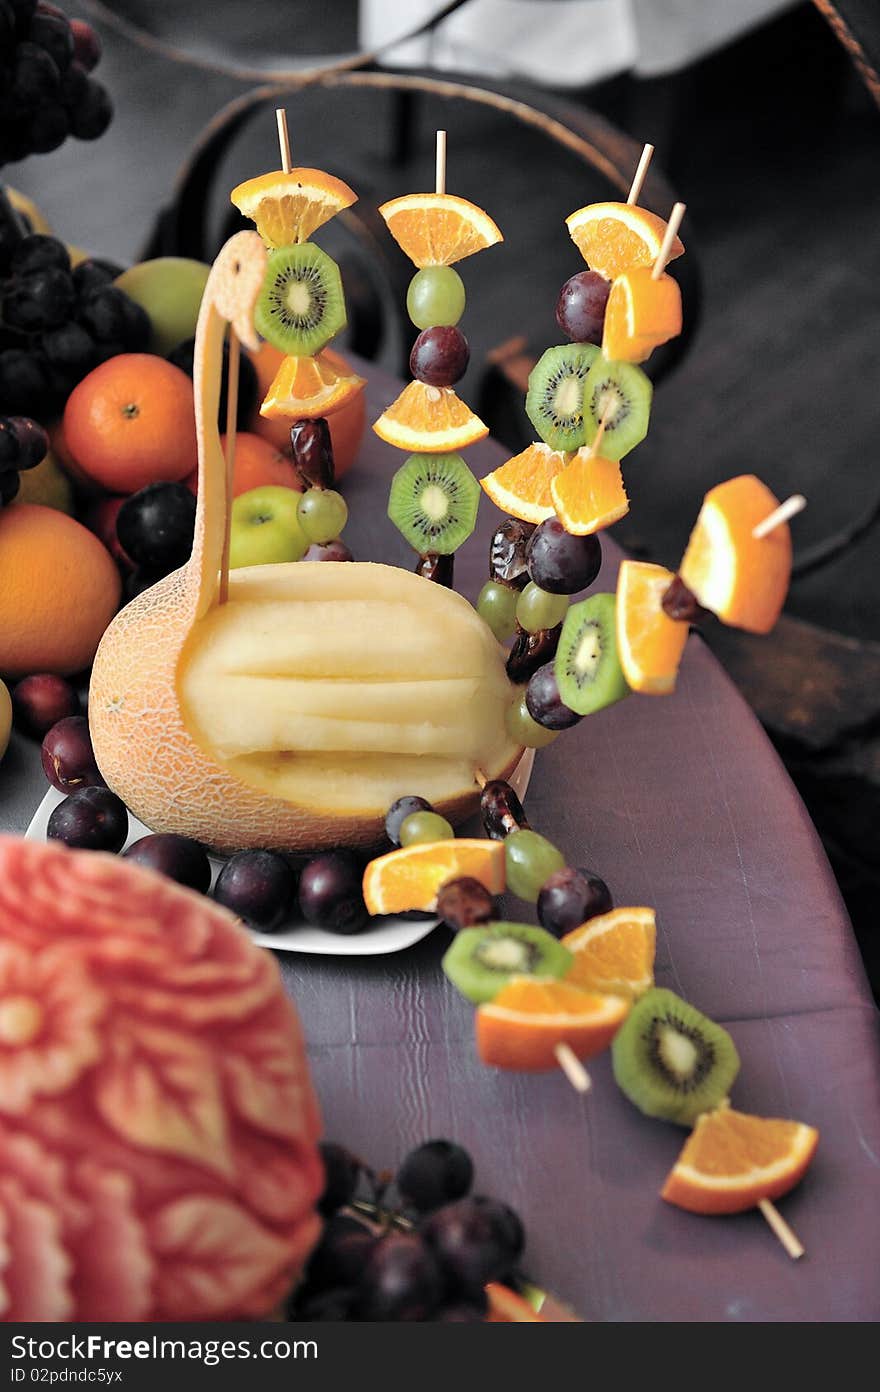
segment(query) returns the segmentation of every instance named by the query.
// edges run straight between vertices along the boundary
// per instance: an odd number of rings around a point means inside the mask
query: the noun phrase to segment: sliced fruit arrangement
[[[326,354],[327,345],[346,325],[345,298],[338,265],[324,250],[309,240],[316,230],[357,200],[350,186],[324,171],[305,167],[290,168],[286,167],[246,181],[233,190],[230,201],[253,222],[269,251],[263,284],[253,311],[254,326],[265,341],[284,355],[259,411],[266,420],[285,419],[291,421],[291,446],[295,468],[305,490],[298,505],[298,524],[306,543],[298,552],[303,559],[353,559],[339,536],[347,519],[347,506],[333,487],[335,476],[332,442],[326,418],[349,405],[362,390],[366,380],[354,373],[340,373],[336,361]],[[282,154],[287,155],[286,125],[283,121]],[[299,428],[308,422],[311,428],[305,433]],[[253,502],[259,510],[263,499]]]
[[[388,515],[418,553],[417,574],[451,586],[453,579],[453,554],[473,531],[480,494],[475,480],[458,452],[488,435],[488,428],[456,394],[454,387],[467,369],[470,354],[466,337],[457,327],[467,303],[464,285],[453,264],[502,240],[501,232],[489,215],[468,200],[445,192],[445,132],[437,132],[437,186],[435,192],[404,195],[383,204],[379,210],[395,240],[417,268],[407,293],[407,311],[419,334],[410,353],[410,369],[414,378],[376,420],[372,428],[382,440],[413,455],[393,479]],[[418,455],[426,455],[426,470],[419,470]]]
[[[579,1061],[589,1058],[608,1047],[626,1016],[629,1007],[625,1000],[616,996],[590,993],[566,981],[516,977],[495,995],[491,1002],[479,1006],[476,1017],[477,1048],[481,1059],[486,1065],[524,1071],[549,1071],[559,1066],[558,1049],[567,1046]]]
[[[651,267],[656,263],[669,226],[663,218],[633,203],[602,202],[581,207],[567,217],[566,225],[573,241],[591,270],[609,281],[638,267]],[[685,248],[676,234],[666,256],[667,262],[683,254]]]

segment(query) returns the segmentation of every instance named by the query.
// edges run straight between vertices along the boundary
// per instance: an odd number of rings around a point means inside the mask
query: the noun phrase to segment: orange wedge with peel
[[[585,1059],[607,1048],[629,1011],[629,1003],[619,996],[590,993],[566,981],[522,976],[513,978],[488,1004],[479,1005],[476,1014],[476,1037],[481,1061],[490,1066],[521,1071],[547,1071],[558,1067],[555,1051],[560,1044],[567,1044],[579,1059]]]
[[[454,195],[433,193],[416,193],[395,198],[380,206],[379,211],[395,240],[418,268],[439,265],[448,266],[503,240],[500,230],[486,212],[468,200]]]
[[[602,351],[607,359],[639,363],[647,359],[655,348],[680,334],[682,330],[682,306],[680,289],[675,279],[663,273],[655,280],[649,267],[639,267],[619,275],[614,281],[607,301],[603,332]]]
[[[485,1291],[488,1303],[486,1322],[546,1322],[528,1301],[509,1287],[497,1281],[486,1284]]]
[[[618,995],[632,1001],[654,985],[653,970],[656,946],[655,910],[647,907],[622,907],[594,917],[562,938],[563,945],[572,953],[574,960],[564,979],[568,983],[592,992]]]
[[[689,624],[671,619],[662,609],[662,599],[675,576],[665,568],[655,564],[626,560],[621,563],[618,579],[616,613],[618,655],[627,683],[632,690],[646,694],[665,695],[674,691],[678,671],[689,633]]]
[[[763,538],[754,538],[753,529],[779,506],[779,501],[765,484],[753,475],[741,475],[719,485],[707,492],[678,573],[699,602],[726,623],[756,633],[766,634],[774,627],[785,602],[790,579],[792,558],[791,530],[785,522]]]
[[[441,453],[462,449],[487,436],[488,428],[456,394],[452,388],[440,388],[413,380],[374,423],[373,430],[382,439],[400,449],[416,453]]]
[[[629,507],[619,463],[594,454],[588,447],[579,449],[567,466],[550,481],[551,502],[565,530],[574,535],[589,535],[611,525],[627,514]]]
[[[504,843],[480,838],[456,838],[430,843],[418,843],[393,851],[370,862],[364,874],[363,891],[368,911],[373,915],[387,915],[415,910],[430,911],[435,907],[439,890],[448,880],[463,877],[476,878],[493,896],[502,893],[506,885]]]
[[[668,224],[663,218],[639,206],[616,202],[605,202],[587,205],[575,211],[565,220],[570,234],[589,267],[610,280],[637,267],[653,265],[659,253]],[[683,254],[685,248],[679,238],[675,236],[667,261]]]
[[[286,171],[274,171],[248,180],[238,185],[230,195],[232,202],[244,216],[254,221],[259,235],[271,249],[306,241],[316,229],[357,200],[357,194],[341,180],[320,170],[302,167]]]
[[[356,374],[340,374],[337,370],[338,356],[328,357],[323,351],[314,356],[287,356],[282,362],[260,408],[260,414],[267,418],[288,417],[300,418],[328,416],[348,403],[365,386],[365,379]]]
[[[479,481],[482,488],[501,510],[521,520],[539,523],[554,515],[554,505],[551,490],[552,482],[567,466],[570,456],[552,449],[544,443],[536,442]]]
[[[670,1203],[694,1213],[713,1215],[740,1213],[758,1205],[762,1199],[774,1200],[789,1192],[800,1181],[812,1160],[820,1137],[817,1129],[796,1121],[762,1118],[722,1107],[699,1117],[662,1189],[661,1197]]]

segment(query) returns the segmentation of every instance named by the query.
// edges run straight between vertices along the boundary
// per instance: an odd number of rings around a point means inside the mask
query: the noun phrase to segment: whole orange
[[[183,480],[197,464],[193,387],[188,375],[165,360],[151,354],[120,354],[94,369],[70,394],[63,418],[63,433],[67,449],[82,473],[112,493],[131,494],[152,482]]]
[[[89,667],[103,633],[119,606],[121,583],[117,568],[106,549],[90,531],[66,514],[40,505],[22,503],[0,511],[0,672],[16,679],[39,671],[68,676]]]
[[[257,374],[258,384],[258,404],[249,427],[252,431],[284,453],[290,452],[289,433],[291,422],[280,418],[270,419],[259,415],[259,406],[265,397],[285,355],[268,343],[263,343],[258,352],[249,354]],[[366,420],[366,406],[364,394],[361,390],[347,403],[327,417],[334,450],[335,473],[339,478],[350,469],[355,460],[364,432]],[[337,372],[348,373],[353,371],[352,365],[338,352],[329,348],[324,350]]]
[[[233,470],[233,498],[258,486],[269,485],[283,486],[302,491],[302,486],[289,455],[282,453],[266,440],[255,434],[239,431],[236,436]],[[196,470],[184,480],[192,492],[197,495],[198,471]],[[225,453],[227,437],[223,434],[221,441]]]

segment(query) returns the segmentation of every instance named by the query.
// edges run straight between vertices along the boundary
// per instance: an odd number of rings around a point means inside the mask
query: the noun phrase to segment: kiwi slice
[[[452,554],[474,531],[481,492],[480,485],[459,453],[417,454],[410,457],[395,474],[390,489],[388,515],[408,542],[422,555],[429,552],[444,555]]]
[[[606,360],[600,353],[594,361],[586,378],[583,403],[586,443],[593,444],[601,420],[605,418],[605,427],[598,453],[611,460],[618,461],[644,439],[648,428],[653,387],[650,380],[639,367],[627,362]]]
[[[466,929],[458,933],[442,961],[443,970],[462,995],[475,1004],[490,1002],[514,976],[530,975],[560,979],[567,973],[573,961],[571,953],[551,934],[538,927],[508,922],[494,922],[484,927]]]
[[[269,254],[263,286],[254,311],[254,323],[257,331],[270,343],[289,356],[308,356],[317,353],[346,325],[345,303],[339,267],[318,245],[306,242],[277,249]]]
[[[670,990],[654,987],[638,1000],[612,1042],[613,1075],[622,1091],[643,1113],[690,1127],[701,1113],[716,1107],[727,1097],[741,1065],[733,1040],[726,1031]]]
[[[616,625],[616,598],[614,594],[598,593],[570,607],[565,618],[556,654],[554,670],[562,702],[581,717],[593,713],[627,696],[631,691],[625,679],[618,655]]]
[[[590,367],[600,350],[593,344],[570,344],[547,349],[529,375],[526,412],[540,438],[555,451],[574,451],[586,443],[586,428],[584,418],[584,390]]]

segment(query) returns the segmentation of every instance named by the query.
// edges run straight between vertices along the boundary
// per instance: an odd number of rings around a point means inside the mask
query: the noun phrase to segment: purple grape
[[[105,787],[89,786],[78,788],[53,810],[48,820],[46,834],[48,839],[56,839],[73,848],[113,852],[120,851],[128,835],[128,813],[121,799]]]
[[[68,251],[65,245],[55,237],[41,234],[31,234],[23,238],[14,250],[9,263],[10,274],[18,276],[27,276],[44,269],[56,269],[70,273],[70,260]]]
[[[308,562],[334,561],[339,562],[350,562],[355,559],[348,546],[339,538],[325,544],[311,543],[301,559]]]
[[[421,1226],[422,1235],[438,1260],[451,1292],[469,1299],[480,1296],[488,1282],[506,1278],[521,1252],[524,1244],[522,1225],[517,1215],[504,1204],[479,1196],[470,1196],[438,1209]]]
[[[377,1238],[363,1223],[346,1215],[331,1216],[325,1226],[320,1243],[315,1249],[305,1271],[305,1281],[310,1291],[353,1286],[358,1284],[366,1264],[376,1246]]]
[[[73,37],[75,57],[77,62],[88,72],[93,70],[99,62],[102,54],[102,44],[99,36],[92,26],[80,19],[71,19],[70,26]]]
[[[511,833],[520,830],[529,830],[530,826],[520,799],[510,784],[503,780],[490,780],[484,785],[481,795],[480,812],[486,834],[492,839],[502,841]]]
[[[29,40],[43,48],[53,60],[60,73],[73,61],[75,46],[70,24],[65,16],[38,10],[31,23],[28,33]]]
[[[345,1147],[333,1142],[320,1142],[319,1147],[325,1173],[325,1182],[324,1189],[317,1205],[319,1211],[323,1216],[328,1217],[350,1202],[356,1190],[361,1164]]]
[[[4,469],[0,474],[0,506],[4,506],[10,503],[18,494],[20,487],[20,478],[17,471]]]
[[[46,430],[33,419],[23,416],[11,416],[8,422],[17,439],[19,448],[17,468],[23,471],[36,467],[46,456],[49,450],[49,438]]]
[[[49,383],[46,364],[42,356],[22,349],[10,348],[0,354],[0,409],[15,409],[27,413],[36,412],[44,414]]]
[[[490,578],[522,589],[529,581],[526,553],[528,542],[535,529],[534,524],[511,518],[497,527],[490,544]]]
[[[472,926],[490,921],[495,915],[495,902],[493,897],[481,882],[471,877],[464,876],[449,881],[440,888],[437,901],[437,916],[451,929],[456,932]]]
[[[468,367],[470,352],[467,340],[461,331],[453,326],[435,326],[423,330],[416,339],[411,352],[409,363],[411,375],[418,380],[435,387],[450,387],[463,376]]]
[[[61,721],[76,716],[79,711],[79,700],[73,687],[61,677],[53,674],[33,674],[19,681],[11,692],[14,720],[17,730],[42,741],[51,728]]]
[[[562,287],[556,304],[556,319],[559,327],[572,342],[601,345],[607,300],[610,290],[610,282],[593,270],[589,270],[573,275]]]
[[[416,574],[448,588],[453,588],[454,568],[454,554],[441,554],[434,552],[429,552],[420,556],[415,568]]]
[[[49,362],[53,367],[69,372],[79,381],[96,365],[97,357],[95,346],[91,337],[85,329],[73,320],[61,326],[44,333],[41,340],[42,348]]]
[[[550,730],[560,730],[572,727],[580,721],[582,717],[566,705],[561,698],[553,661],[549,662],[537,670],[530,678],[526,692],[526,706],[530,715],[537,723]]]
[[[70,132],[70,119],[64,107],[59,101],[42,107],[31,116],[30,131],[30,144],[32,153],[45,154],[58,149],[64,142]]]
[[[80,298],[77,314],[80,322],[95,339],[105,342],[124,339],[128,323],[128,307],[131,302],[122,290],[112,284],[102,284],[83,294]]]
[[[144,867],[155,871],[181,885],[203,894],[207,893],[211,882],[211,866],[207,853],[198,842],[188,837],[171,833],[160,833],[146,836],[135,842],[124,851],[125,857]]]
[[[113,114],[113,103],[107,91],[98,83],[89,79],[86,92],[81,102],[71,114],[71,129],[74,136],[84,140],[92,140],[101,136],[110,124]]]
[[[469,1155],[459,1144],[439,1139],[426,1142],[409,1153],[404,1160],[397,1174],[397,1188],[408,1205],[425,1214],[467,1194],[473,1181],[473,1164]]]
[[[332,489],[335,479],[334,452],[328,423],[325,418],[298,419],[290,428],[290,440],[294,467],[305,486]]]
[[[69,793],[81,788],[104,785],[104,781],[96,765],[87,719],[82,716],[75,715],[61,719],[52,726],[43,739],[41,749],[41,761],[44,772],[51,785],[61,792]]]
[[[123,273],[123,267],[99,258],[90,258],[79,263],[72,271],[72,278],[77,295],[83,297],[96,288],[109,284]],[[190,345],[189,363],[188,373],[192,376],[192,347]],[[169,355],[169,360],[174,360],[173,355]],[[194,340],[188,340],[189,344],[194,344]]]
[[[13,426],[10,418],[0,417],[0,470],[18,470],[21,453],[18,435]]]
[[[350,851],[340,850],[320,854],[311,859],[302,871],[299,887],[299,900],[301,912],[306,921],[327,931],[347,935],[357,933],[368,925],[369,917],[363,896],[361,864]]]
[[[601,543],[595,535],[577,536],[567,532],[558,518],[552,517],[540,524],[531,536],[526,549],[526,559],[531,580],[543,590],[555,594],[573,594],[589,586],[599,573],[602,557]]]
[[[8,109],[26,115],[37,110],[41,106],[54,100],[59,93],[59,69],[49,54],[33,42],[25,41],[17,45],[11,83],[6,95]]]
[[[399,834],[402,823],[411,814],[420,811],[433,811],[431,804],[421,797],[414,795],[408,795],[397,799],[388,810],[385,820],[385,833],[392,845],[396,847],[400,846]]]
[[[116,527],[119,543],[135,564],[145,568],[156,576],[166,575],[186,563],[191,554],[195,527],[196,501],[190,489],[181,483],[162,482],[148,485],[124,501],[117,514]]]
[[[268,850],[245,850],[232,855],[222,868],[214,888],[214,898],[222,905],[260,931],[272,932],[282,927],[291,914],[296,890],[296,877],[286,859],[279,854]]]
[[[3,316],[10,325],[28,332],[56,327],[66,321],[73,310],[75,295],[70,274],[58,268],[45,268],[40,271],[10,282],[3,297]]]
[[[367,1321],[423,1321],[429,1318],[440,1303],[443,1293],[443,1282],[436,1259],[418,1234],[390,1232],[377,1242],[365,1266],[358,1288],[357,1308],[360,1319]]]
[[[77,108],[86,97],[88,90],[88,76],[84,67],[78,61],[73,61],[62,74],[60,86],[60,95],[62,103],[68,112]]]
[[[539,921],[545,930],[560,938],[592,917],[609,912],[613,906],[611,894],[605,882],[591,871],[566,867],[551,874],[541,889],[537,901],[537,912]]]

